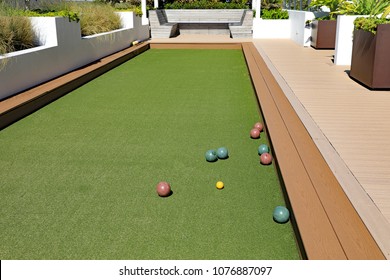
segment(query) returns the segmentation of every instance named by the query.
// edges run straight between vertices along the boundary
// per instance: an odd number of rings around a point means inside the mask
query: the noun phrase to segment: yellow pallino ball
[[[222,181],[218,181],[216,184],[216,188],[219,189],[223,189],[224,187],[224,183]]]

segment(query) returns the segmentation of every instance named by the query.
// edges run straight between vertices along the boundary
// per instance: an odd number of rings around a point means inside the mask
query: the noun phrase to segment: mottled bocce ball
[[[269,153],[270,151],[269,147],[265,144],[261,144],[258,148],[258,154],[260,155],[264,153]]]
[[[220,147],[219,149],[218,147],[216,154],[217,152],[217,157],[220,159],[224,159],[228,158],[228,149],[225,147]]]
[[[290,215],[289,211],[286,207],[282,206],[276,206],[273,213],[273,218],[276,222],[281,223],[286,223],[289,219]]]
[[[217,156],[217,152],[214,150],[208,150],[207,152],[206,150],[205,157],[208,162],[212,162],[216,161],[218,157]]]

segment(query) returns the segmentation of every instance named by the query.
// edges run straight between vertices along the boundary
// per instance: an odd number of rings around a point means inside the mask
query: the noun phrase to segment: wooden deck
[[[362,221],[317,147],[293,107],[262,57],[252,43],[243,43],[243,49],[266,124],[267,129],[284,183],[286,192],[294,214],[294,220],[306,254],[308,259],[384,259],[383,255],[375,241]]]
[[[386,258],[390,260],[390,148],[387,141],[390,136],[390,126],[386,123],[390,116],[390,91],[373,91],[369,90],[350,79],[347,73],[349,66],[335,66],[332,61],[334,51],[329,50],[321,51],[302,47],[289,40],[254,40],[257,49],[266,61],[273,74],[327,162],[351,202],[381,249]]]
[[[275,108],[269,114],[273,111],[294,113],[297,117],[285,118],[280,113],[276,121],[285,128],[280,131],[275,130],[273,139],[274,149],[285,149],[284,141],[277,143],[282,137],[295,139],[287,145],[291,153],[279,153],[287,155],[285,159],[278,157],[279,164],[283,162],[285,170],[290,170],[291,165],[301,165],[302,177],[292,176],[292,184],[298,186],[301,181],[306,186],[313,186],[305,191],[290,192],[296,218],[300,220],[298,228],[309,259],[373,259],[390,258],[390,210],[390,174],[390,149],[386,145],[386,133],[390,133],[384,121],[389,114],[387,108],[390,103],[390,91],[372,92],[350,80],[345,72],[346,68],[334,66],[332,62],[332,51],[319,51],[309,48],[303,48],[288,40],[253,40],[255,45],[243,43],[248,63],[257,69],[252,75],[257,76],[254,83],[260,98],[265,100],[265,108]],[[213,37],[218,43],[229,42],[238,43],[234,40]],[[41,84],[44,96],[54,90]],[[89,71],[85,68],[80,70],[79,76],[83,77]],[[308,198],[305,203],[293,202],[297,199]],[[315,212],[308,212],[308,205],[314,205]],[[294,160],[294,153],[298,153],[298,164]],[[114,60],[124,55],[130,55],[125,51]],[[99,64],[106,66],[106,61],[102,60]],[[0,105],[4,110],[5,103],[1,101]],[[169,43],[178,42],[179,37]],[[197,37],[196,42],[202,42]],[[317,145],[307,145],[311,142]],[[80,83],[86,78],[81,78]]]

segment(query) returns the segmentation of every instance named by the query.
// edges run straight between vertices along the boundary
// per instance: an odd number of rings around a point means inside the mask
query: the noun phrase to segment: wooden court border
[[[252,43],[143,43],[119,52],[14,96],[0,102],[0,130],[66,94],[91,80],[150,48],[171,49],[242,49],[245,58],[259,105],[259,109],[263,115],[276,163],[275,165],[280,173],[287,205],[292,209],[291,221],[296,232],[297,242],[301,250],[301,255],[305,259],[385,259],[383,254],[350,202],[304,126],[262,58]]]

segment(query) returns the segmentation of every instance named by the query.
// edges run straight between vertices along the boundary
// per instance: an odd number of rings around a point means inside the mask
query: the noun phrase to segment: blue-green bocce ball
[[[225,147],[221,147],[217,149],[217,157],[220,159],[224,159],[228,158],[228,149]]]
[[[278,206],[274,208],[273,216],[274,220],[279,223],[286,223],[289,219],[290,215],[289,211],[286,207],[282,206]]]
[[[208,150],[207,152],[206,150],[205,157],[208,162],[213,162],[217,160],[217,154],[215,150]]]
[[[258,154],[260,155],[264,153],[269,153],[270,151],[269,147],[265,144],[261,144],[258,148]]]

